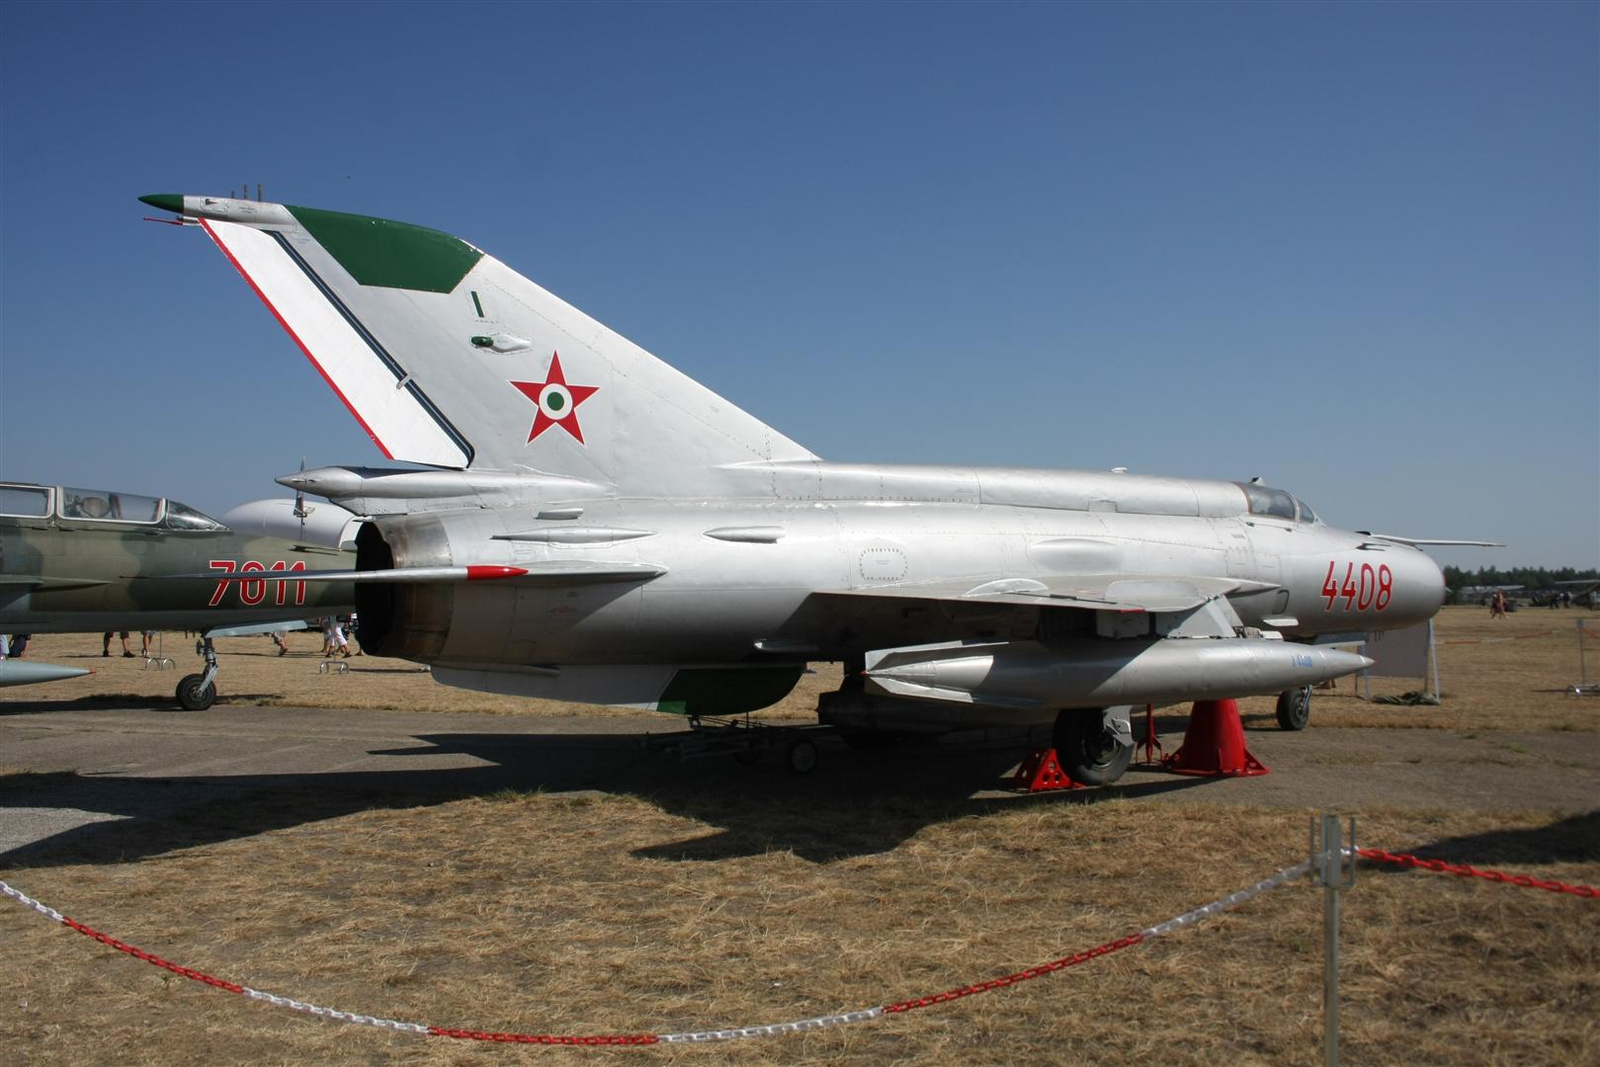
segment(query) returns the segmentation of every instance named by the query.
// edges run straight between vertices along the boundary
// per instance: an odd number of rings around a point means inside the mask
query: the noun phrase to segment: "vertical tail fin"
[[[712,484],[712,468],[745,461],[814,459],[808,451],[475,247],[442,232],[399,222],[291,206],[220,198],[160,195],[141,198],[147,203],[198,220],[388,458],[451,468],[552,473],[614,484],[622,494],[674,495],[701,492]]]

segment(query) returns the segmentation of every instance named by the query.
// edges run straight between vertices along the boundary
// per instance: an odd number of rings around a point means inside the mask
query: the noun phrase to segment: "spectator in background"
[[[323,655],[329,657],[340,655],[347,659],[351,655],[341,622],[337,616],[330,616],[324,619],[323,627],[324,645]]]

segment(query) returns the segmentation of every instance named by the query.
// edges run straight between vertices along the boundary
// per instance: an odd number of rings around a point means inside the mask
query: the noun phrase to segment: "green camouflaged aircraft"
[[[191,507],[167,499],[101,490],[0,481],[0,633],[101,632],[124,630],[187,630],[201,632],[205,671],[185,676],[177,685],[175,697],[185,709],[200,710],[214,702],[217,664],[212,637],[270,631],[312,617],[350,613],[354,588],[349,582],[250,581],[239,574],[339,570],[353,566],[354,552],[275,537],[240,533]],[[36,671],[17,677],[13,684],[42,680]]]

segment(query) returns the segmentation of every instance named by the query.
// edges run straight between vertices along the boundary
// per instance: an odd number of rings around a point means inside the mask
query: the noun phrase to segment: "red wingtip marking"
[[[527,569],[513,566],[493,565],[470,565],[466,568],[468,581],[477,580],[518,577],[528,573]]]

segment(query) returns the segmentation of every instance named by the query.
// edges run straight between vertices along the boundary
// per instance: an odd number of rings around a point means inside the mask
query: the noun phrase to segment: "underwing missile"
[[[5,687],[48,682],[85,675],[91,673],[88,669],[14,659],[0,660],[0,687]]]
[[[1101,640],[1053,648],[1031,641],[972,644],[954,643],[907,647],[868,653],[864,675],[870,689],[889,695],[959,703],[1022,707],[1097,707],[1124,704],[1156,704],[1274,694],[1359,671],[1374,662],[1363,655],[1338,649],[1255,638],[1205,639],[1168,639],[1148,641]]]

